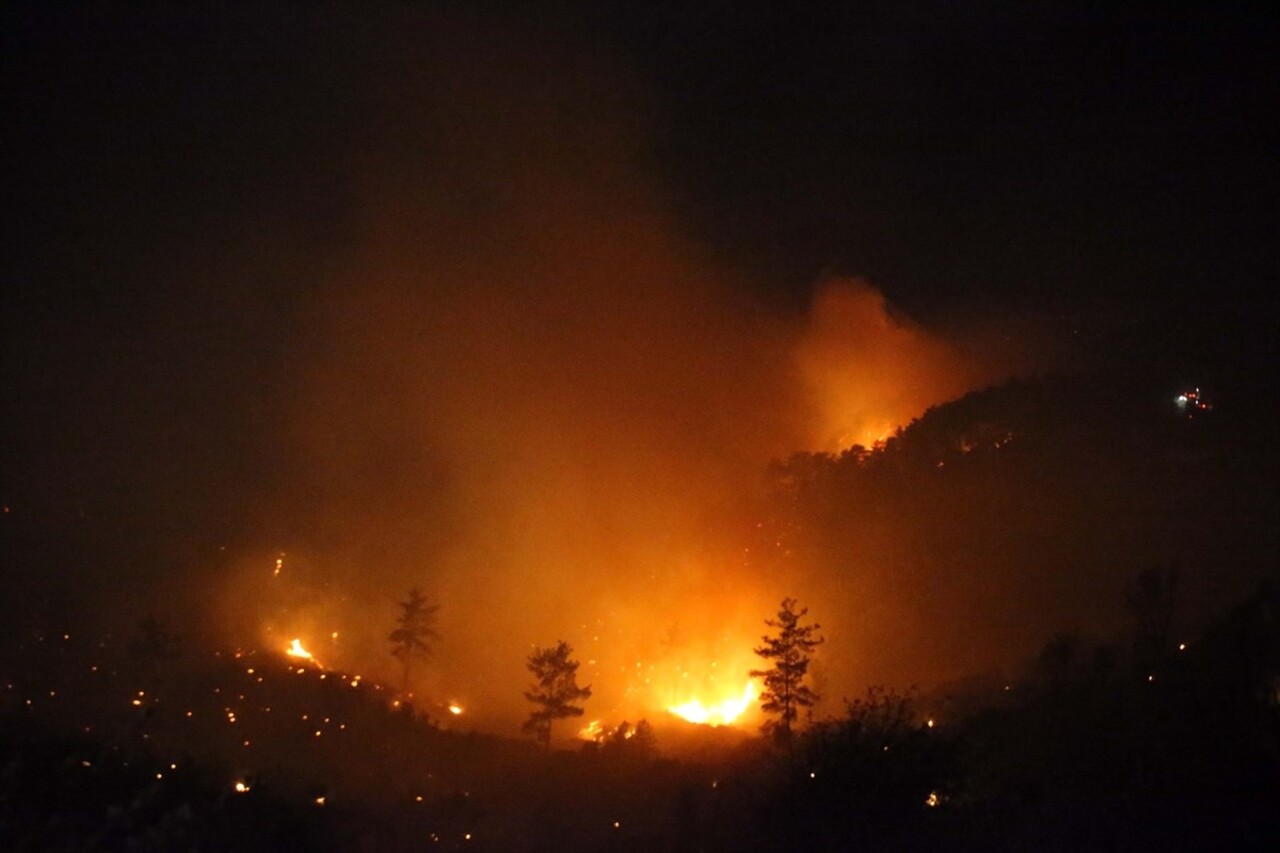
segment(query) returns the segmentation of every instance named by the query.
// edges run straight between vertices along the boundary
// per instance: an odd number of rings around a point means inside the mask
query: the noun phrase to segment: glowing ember
[[[709,725],[713,727],[732,723],[748,709],[756,698],[756,685],[749,681],[740,696],[723,699],[718,704],[705,705],[699,700],[695,698],[681,704],[669,707],[667,711],[692,723]]]
[[[579,730],[578,737],[583,740],[590,741],[595,741],[600,739],[604,735],[604,730],[602,721],[597,719],[592,721],[586,726]]]
[[[463,708],[456,704],[450,704],[448,707],[449,712],[456,716],[463,714]]]

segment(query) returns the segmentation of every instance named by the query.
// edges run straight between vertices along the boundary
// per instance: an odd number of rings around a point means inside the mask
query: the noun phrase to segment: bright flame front
[[[681,704],[668,707],[668,712],[692,723],[708,725],[713,727],[732,723],[737,719],[749,708],[756,698],[756,685],[749,681],[740,696],[726,698],[715,704],[707,705],[695,697]]]
[[[286,654],[292,657],[313,661],[315,660],[312,654],[303,647],[300,639],[295,638],[286,650]]]

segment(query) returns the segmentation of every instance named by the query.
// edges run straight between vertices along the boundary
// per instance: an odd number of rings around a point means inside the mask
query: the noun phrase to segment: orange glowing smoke
[[[861,279],[827,281],[814,295],[807,333],[797,349],[796,360],[813,402],[815,419],[808,441],[814,449],[840,450],[858,442],[867,447],[884,440],[934,404],[960,397],[966,392],[1009,373],[979,363],[957,343],[932,332],[894,311],[880,291]]]
[[[668,707],[668,712],[690,722],[714,727],[733,723],[751,706],[757,696],[755,683],[749,681],[740,696],[724,698],[717,703],[707,705],[695,697],[681,704]]]

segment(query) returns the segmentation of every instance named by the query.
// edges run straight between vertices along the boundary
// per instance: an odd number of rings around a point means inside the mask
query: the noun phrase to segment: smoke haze
[[[385,666],[385,635],[405,590],[419,584],[439,603],[443,636],[430,681],[470,692],[465,701],[516,716],[527,650],[564,637],[577,647],[597,692],[593,708],[645,713],[697,692],[727,669],[740,693],[763,619],[787,590],[785,581],[761,584],[724,556],[735,543],[716,541],[715,517],[760,488],[766,462],[799,449],[831,449],[884,437],[922,411],[999,375],[952,344],[894,314],[866,281],[829,282],[818,291],[809,317],[772,316],[679,230],[644,152],[647,131],[635,109],[613,95],[621,72],[590,52],[501,30],[485,35],[486,55],[451,55],[424,80],[398,80],[394,109],[373,126],[401,125],[392,142],[371,132],[357,169],[359,231],[288,334],[285,478],[263,508],[291,565],[308,563],[327,603],[307,605],[307,593],[270,591],[271,607],[260,607],[270,583],[288,590],[293,571],[273,579],[269,552],[246,567],[227,593],[233,610],[269,625],[272,644],[298,632],[349,637],[335,653]]]
[[[56,167],[83,195],[67,202],[82,218],[23,224],[33,245],[83,247],[67,257],[39,257],[68,281],[67,300],[15,302],[6,327],[17,353],[37,352],[46,370],[21,373],[9,390],[26,416],[8,462],[104,562],[94,573],[41,551],[49,601],[72,594],[125,627],[150,609],[232,646],[281,648],[300,635],[323,662],[393,678],[386,638],[407,589],[418,584],[440,607],[441,645],[417,686],[432,702],[455,698],[505,724],[522,712],[523,659],[532,645],[567,639],[577,648],[599,712],[648,713],[707,690],[739,696],[762,625],[783,595],[824,597],[831,589],[820,565],[794,576],[751,570],[737,533],[771,458],[877,441],[933,405],[1030,366],[986,337],[936,333],[894,312],[873,283],[855,279],[819,281],[807,313],[786,313],[692,236],[681,196],[658,167],[666,114],[634,70],[572,22],[523,15],[399,9],[373,19],[336,12],[307,19],[154,13],[123,46],[100,35],[133,30],[110,18],[66,21],[62,51],[27,58],[30,91],[64,80],[59,99],[28,105],[67,150],[40,151],[40,133],[25,129],[35,198]],[[68,56],[99,62],[112,73],[88,74]],[[124,74],[138,93],[121,101],[114,85]],[[861,663],[851,663],[842,691],[857,689]],[[100,199],[120,199],[119,215],[106,216]],[[205,74],[211,56],[224,58],[222,75]]]

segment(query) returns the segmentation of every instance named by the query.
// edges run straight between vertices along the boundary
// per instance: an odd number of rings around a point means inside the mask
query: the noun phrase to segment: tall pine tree
[[[426,597],[418,587],[410,589],[408,600],[399,603],[401,611],[397,621],[398,627],[390,633],[388,638],[392,645],[391,654],[400,661],[402,668],[401,694],[408,695],[413,663],[427,659],[440,636],[434,629],[435,616],[440,606],[428,604]]]
[[[805,684],[812,651],[825,640],[818,634],[819,624],[801,625],[800,621],[808,612],[807,608],[796,609],[797,601],[791,598],[783,598],[777,619],[766,620],[766,625],[779,630],[775,636],[763,636],[764,644],[754,649],[754,653],[771,663],[770,668],[750,671],[751,677],[763,678],[762,707],[768,713],[775,716],[762,726],[762,731],[782,744],[789,744],[800,709],[811,707],[820,697]]]
[[[584,708],[572,704],[589,698],[592,693],[590,686],[579,687],[575,679],[579,663],[571,658],[572,648],[566,641],[560,641],[556,646],[545,649],[536,647],[527,660],[526,667],[535,677],[535,684],[523,695],[537,706],[523,726],[523,731],[532,735],[549,750],[551,739],[551,729],[553,720],[583,715]]]

